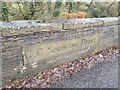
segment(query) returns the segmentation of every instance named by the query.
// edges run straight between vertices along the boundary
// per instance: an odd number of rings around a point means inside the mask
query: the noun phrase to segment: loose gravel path
[[[67,77],[62,81],[58,80],[60,81],[57,81],[50,86],[50,88],[117,88],[118,86],[118,57],[116,56],[112,56],[110,59],[100,63],[98,63],[95,65],[90,69],[89,70],[87,69],[82,70],[78,72],[75,76]]]

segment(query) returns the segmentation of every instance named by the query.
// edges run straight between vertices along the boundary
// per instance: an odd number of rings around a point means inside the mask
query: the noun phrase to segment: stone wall
[[[0,48],[2,52],[1,54],[2,60],[2,75],[3,83],[4,83],[9,80],[13,79],[20,78],[26,75],[32,75],[36,74],[36,73],[46,69],[50,69],[56,66],[75,60],[77,60],[89,54],[93,54],[104,49],[111,47],[117,47],[118,45],[118,27],[120,24],[118,23],[118,19],[119,18],[116,17],[112,18],[104,18],[80,19],[60,20],[55,20],[47,21],[43,22],[42,20],[38,20],[30,21],[31,20],[25,21],[15,21],[7,23],[8,22],[0,22],[1,23],[0,34]]]

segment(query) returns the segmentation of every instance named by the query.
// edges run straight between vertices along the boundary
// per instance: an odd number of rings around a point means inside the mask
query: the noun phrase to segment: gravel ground
[[[112,56],[109,60],[99,63],[98,63],[88,70],[89,69],[85,69],[78,72],[75,76],[67,77],[62,81],[58,80],[60,81],[57,81],[51,85],[50,84],[50,88],[117,88],[118,86],[118,57],[116,56]]]
[[[5,88],[117,88],[118,86],[118,59],[119,53],[117,48],[110,48],[105,50],[104,50],[93,55],[90,55],[86,57],[84,57],[80,60],[76,60],[72,62],[67,63],[60,66],[54,68],[50,70],[46,70],[41,73],[39,73],[35,76],[27,76],[20,80],[11,81],[7,83],[7,84],[2,87]]]

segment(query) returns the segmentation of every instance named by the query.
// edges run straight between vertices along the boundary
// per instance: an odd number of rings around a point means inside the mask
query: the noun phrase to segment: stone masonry
[[[50,69],[56,66],[75,60],[79,59],[86,56],[90,54],[93,54],[104,49],[106,49],[112,47],[118,47],[118,26],[120,26],[119,22],[118,21],[118,17],[114,17],[112,18],[95,18],[89,19],[91,18],[81,19],[60,20],[55,20],[47,21],[43,22],[42,20],[24,21],[23,21],[1,22],[0,33],[0,47],[1,55],[2,61],[1,59],[2,65],[1,63],[2,71],[2,79],[3,83],[7,82],[9,80],[17,79],[27,75],[32,75],[36,74],[36,73],[46,69]]]

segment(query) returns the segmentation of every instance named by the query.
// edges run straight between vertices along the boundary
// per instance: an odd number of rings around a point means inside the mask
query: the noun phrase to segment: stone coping
[[[105,25],[118,24],[118,17],[111,17],[107,18],[92,18],[76,19],[67,19],[47,20],[48,21],[40,20],[24,20],[18,21],[4,22],[0,21],[0,36],[11,36],[23,34],[27,34],[36,32],[47,31],[53,31],[68,30],[73,30],[80,29],[86,27],[96,26],[103,25],[103,26]]]

